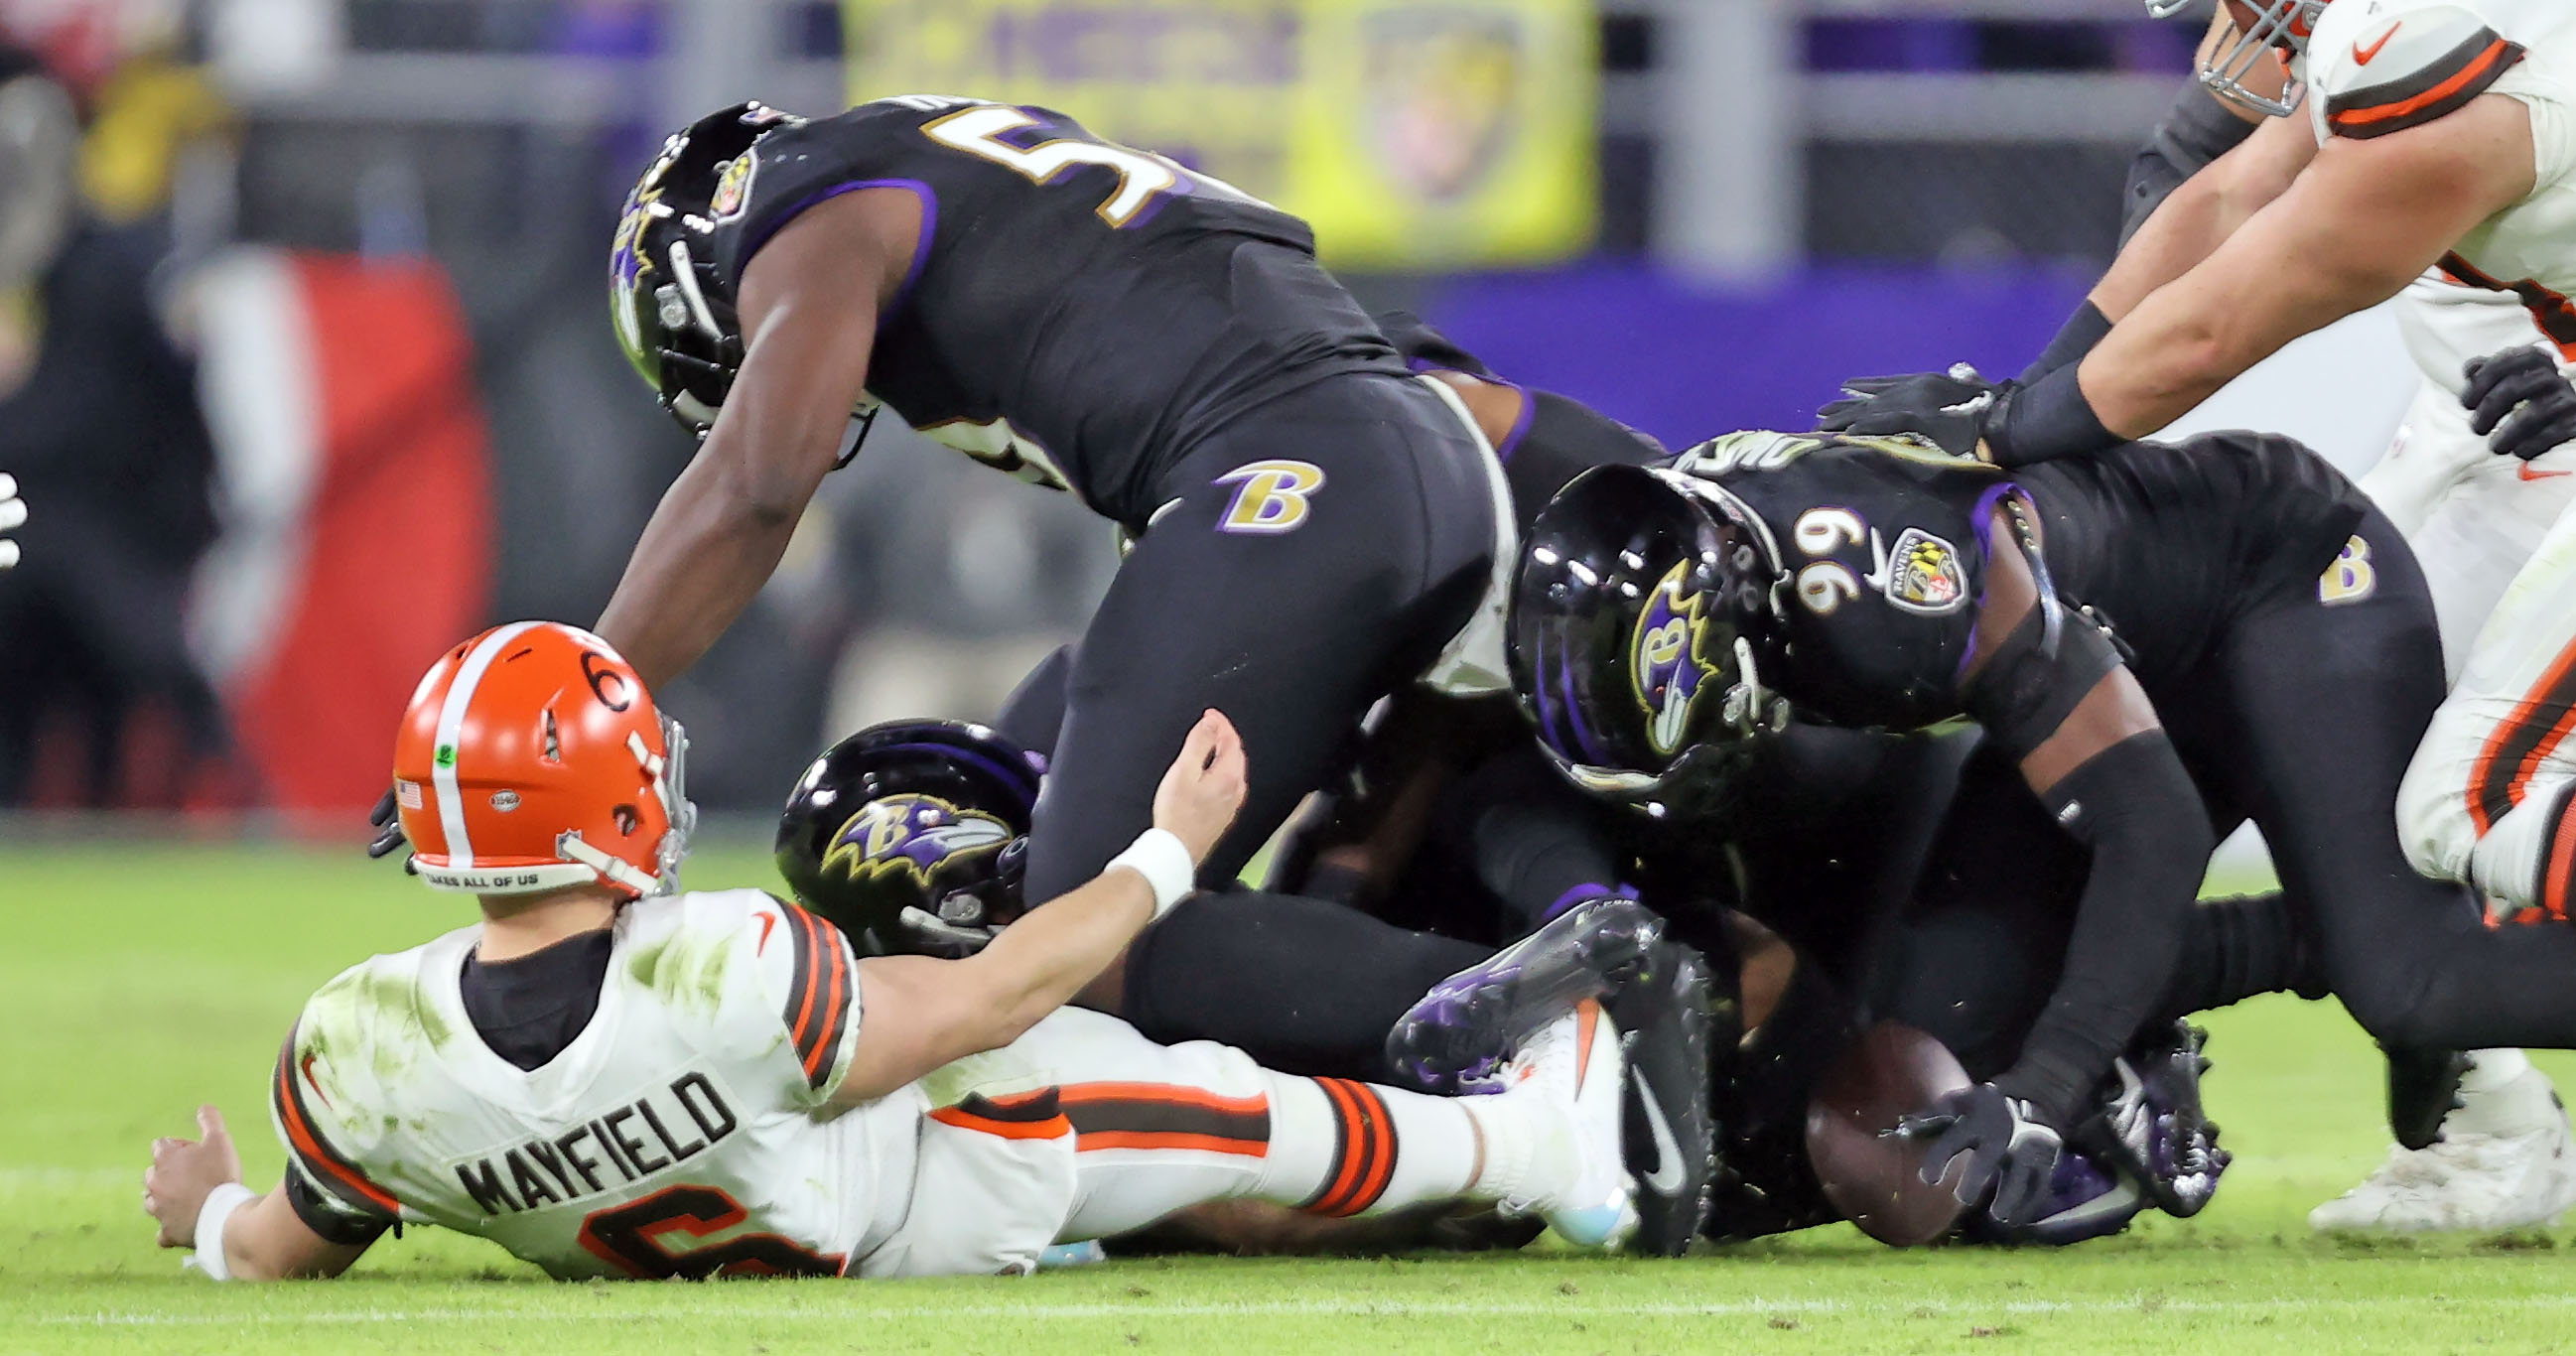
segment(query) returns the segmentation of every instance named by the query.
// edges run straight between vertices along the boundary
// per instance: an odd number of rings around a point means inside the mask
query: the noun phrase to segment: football
[[[1919,1246],[1947,1235],[1965,1209],[1952,1192],[1964,1164],[1955,1162],[1939,1184],[1926,1184],[1919,1175],[1926,1156],[1926,1142],[1890,1135],[1902,1116],[1923,1109],[1944,1093],[1969,1086],[1970,1080],[1951,1051],[1924,1032],[1896,1023],[1883,1021],[1863,1031],[1823,1075],[1809,1105],[1805,1134],[1810,1160],[1828,1200],[1867,1235],[1891,1246]]]

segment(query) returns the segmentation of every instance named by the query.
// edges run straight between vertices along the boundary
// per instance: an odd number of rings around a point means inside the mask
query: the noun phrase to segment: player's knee
[[[2427,737],[2400,783],[2395,802],[2396,829],[2409,864],[2420,874],[2439,879],[2464,880],[2478,835],[2469,815],[2467,761],[2449,757],[2437,737]]]

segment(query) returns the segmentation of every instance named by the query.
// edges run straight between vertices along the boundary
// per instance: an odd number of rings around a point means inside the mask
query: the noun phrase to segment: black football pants
[[[1493,577],[1496,508],[1481,449],[1444,400],[1414,379],[1351,374],[1330,378],[1254,410],[1204,441],[1166,477],[1167,499],[1130,552],[1072,657],[1033,674],[1001,721],[1004,729],[1051,752],[1029,846],[1027,897],[1043,902],[1086,882],[1151,823],[1153,793],[1191,725],[1210,707],[1224,713],[1243,735],[1250,786],[1234,827],[1204,865],[1203,882],[1227,884],[1308,793],[1327,786],[1353,755],[1363,716],[1377,699],[1420,673],[1471,615]],[[1324,902],[1236,891],[1203,895],[1156,926],[1130,952],[1123,1014],[1156,1040],[1219,1039],[1293,1071],[1366,1072],[1375,1069],[1387,1026],[1432,984],[1483,957],[1486,948],[1398,928]],[[1056,698],[1063,709],[1052,739],[1041,738]]]

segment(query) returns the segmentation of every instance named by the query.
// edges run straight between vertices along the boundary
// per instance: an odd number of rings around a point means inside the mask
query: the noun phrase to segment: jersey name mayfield
[[[867,188],[910,191],[922,205],[921,237],[900,294],[878,318],[868,391],[932,439],[1027,480],[1079,494],[1093,509],[1138,529],[1163,498],[1160,477],[1199,438],[1251,407],[1340,371],[1407,371],[1366,314],[1315,261],[1312,232],[1301,220],[1163,157],[1099,139],[1061,113],[944,96],[908,96],[867,103],[830,119],[787,121],[728,169],[715,203],[717,263],[738,288],[742,271],[795,216],[836,195]]]
[[[848,1069],[859,1023],[854,957],[831,925],[752,890],[644,899],[621,910],[595,1014],[567,1048],[536,1070],[522,1070],[488,1049],[465,1011],[458,978],[478,932],[467,928],[410,951],[371,959],[330,982],[307,1004],[280,1060],[273,1106],[292,1164],[330,1209],[356,1220],[425,1222],[487,1238],[559,1278],[757,1273],[840,1274],[893,1232],[907,1212],[921,1099],[912,1089],[837,1117],[827,1103]]]

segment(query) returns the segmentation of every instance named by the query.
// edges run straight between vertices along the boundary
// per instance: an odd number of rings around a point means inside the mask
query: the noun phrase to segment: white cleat
[[[2408,1233],[2446,1231],[2495,1232],[2553,1223],[2576,1204],[2576,1136],[2545,1075],[2532,1068],[2493,1090],[2463,1093],[2462,1104],[2444,1122],[2442,1139],[2418,1152],[2394,1146],[2378,1170],[2352,1190],[2311,1210],[2309,1224],[2320,1231]]]
[[[1624,1161],[1621,1130],[1622,1055],[1616,1030],[1595,1001],[1585,1000],[1571,1014],[1550,1023],[1527,1039],[1504,1072],[1509,1095],[1536,1092],[1554,1103],[1571,1138],[1572,1172],[1564,1188],[1505,1202],[1506,1210],[1537,1214],[1561,1237],[1577,1247],[1615,1249],[1623,1244],[1638,1226],[1633,1180]]]

